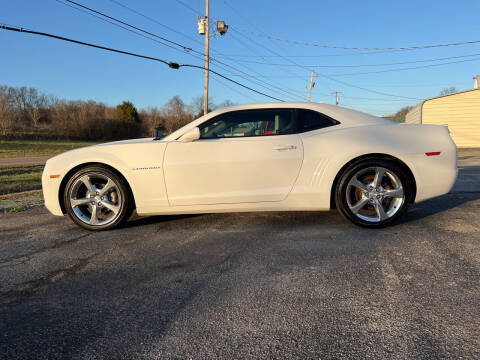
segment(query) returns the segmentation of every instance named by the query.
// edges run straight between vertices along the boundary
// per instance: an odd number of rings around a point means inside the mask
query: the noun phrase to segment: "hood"
[[[132,144],[130,145],[139,144],[143,144],[152,143],[154,138],[140,138],[138,139],[133,139],[118,141],[103,143],[87,146],[76,148],[56,155],[49,159],[49,161],[54,159],[56,160],[70,156],[71,156],[75,153],[81,153],[79,152],[90,153],[94,149],[100,147],[105,147],[125,145]]]
[[[154,138],[141,138],[137,139],[133,139],[117,141],[112,142],[102,143],[94,145],[92,145],[93,147],[106,146],[118,145],[131,144],[140,144],[152,142]]]

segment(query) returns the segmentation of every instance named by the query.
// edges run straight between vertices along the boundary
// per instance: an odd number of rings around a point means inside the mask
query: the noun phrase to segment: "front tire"
[[[400,218],[407,210],[414,197],[412,181],[404,169],[395,163],[390,161],[378,159],[370,159],[357,162],[348,167],[342,174],[337,184],[335,195],[336,204],[340,214],[356,225],[372,228],[381,228],[392,224]]]
[[[128,187],[124,179],[114,172],[107,168],[102,166],[88,166],[76,172],[69,180],[65,188],[64,195],[64,202],[67,213],[72,220],[78,225],[86,229],[94,231],[99,231],[112,229],[121,225],[128,219],[132,212],[132,202]]]

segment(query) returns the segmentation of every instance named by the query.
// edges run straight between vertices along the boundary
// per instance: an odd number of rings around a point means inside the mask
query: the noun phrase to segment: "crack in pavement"
[[[54,249],[58,249],[76,242],[83,238],[93,235],[90,233],[88,233],[65,241],[54,241],[54,244],[50,246],[42,248],[32,252],[11,257],[4,260],[0,261],[0,269],[10,266],[9,264],[13,261],[20,260],[24,260],[20,262],[23,264],[31,260],[32,256]]]
[[[85,258],[78,259],[78,262],[72,266],[62,269],[51,271],[44,277],[37,279],[27,281],[17,285],[17,289],[6,291],[8,292],[0,292],[0,302],[7,303],[17,300],[25,299],[31,296],[40,289],[57,282],[63,279],[74,275],[84,269],[92,258],[98,254],[95,254]]]

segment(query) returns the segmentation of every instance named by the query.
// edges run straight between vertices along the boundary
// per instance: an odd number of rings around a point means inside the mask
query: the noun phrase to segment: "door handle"
[[[273,147],[273,150],[281,151],[286,150],[293,150],[297,148],[295,145],[278,145]]]

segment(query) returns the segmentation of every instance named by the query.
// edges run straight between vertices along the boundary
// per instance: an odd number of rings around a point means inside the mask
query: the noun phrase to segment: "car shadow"
[[[141,217],[134,215],[130,218],[128,222],[124,224],[123,228],[127,228],[140,226],[152,224],[160,224],[166,222],[172,222],[176,220],[192,219],[198,217],[205,215],[203,214],[183,214],[179,215],[157,215],[153,216]]]
[[[458,175],[457,180],[452,189],[449,193],[439,197],[416,204],[412,205],[406,216],[398,223],[403,223],[423,218],[455,208],[464,204],[465,203],[476,200],[480,198],[480,166],[474,165],[459,165],[458,170]],[[459,159],[469,158],[465,156]]]
[[[407,223],[431,216],[460,206],[468,202],[480,199],[480,166],[465,166],[459,166],[459,174],[456,182],[450,193],[439,197],[416,204],[412,204],[409,210],[401,220],[396,224],[398,225]],[[271,212],[272,216],[268,218],[267,222],[276,223],[285,223],[284,226],[295,226],[295,224],[320,224],[342,221],[339,215],[336,217],[336,211],[322,212],[325,216],[318,217],[319,212]],[[139,217],[135,215],[123,226],[127,228],[135,227],[144,225],[165,223],[169,224],[179,220],[187,220],[208,215],[209,214],[181,214],[179,215],[161,215],[146,217]],[[256,219],[250,219],[254,224]]]
[[[410,222],[415,221],[447,211],[472,201],[480,199],[480,191],[476,192],[453,192],[436,198],[412,205],[406,214],[399,221],[397,225],[405,224]],[[281,224],[285,222],[285,226],[293,226],[301,224],[319,225],[331,223],[336,221],[341,222],[345,221],[340,216],[335,210],[323,212],[290,212],[267,212],[273,216],[267,218],[267,222],[277,223]],[[122,228],[133,228],[141,226],[155,224],[159,225],[163,223],[167,224],[171,224],[176,221],[191,220],[212,214],[183,214],[181,215],[161,215],[145,217],[132,217]],[[255,223],[256,221],[253,217],[251,222]],[[265,216],[262,220],[265,221]]]
[[[411,222],[447,211],[462,205],[468,202],[480,199],[480,191],[478,192],[455,192],[449,193],[440,197],[436,198],[412,205],[407,213],[398,223],[399,224]]]

